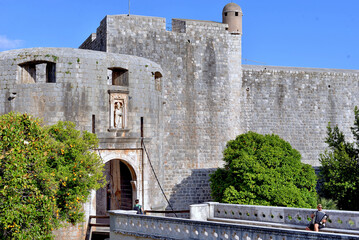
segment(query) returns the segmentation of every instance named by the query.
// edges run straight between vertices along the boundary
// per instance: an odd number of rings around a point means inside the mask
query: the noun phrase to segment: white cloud
[[[7,50],[17,48],[21,46],[23,42],[22,40],[13,40],[9,39],[5,36],[4,35],[0,35],[0,50]]]

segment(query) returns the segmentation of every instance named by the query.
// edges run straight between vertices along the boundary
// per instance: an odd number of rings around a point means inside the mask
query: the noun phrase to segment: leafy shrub
[[[323,209],[332,210],[338,210],[337,203],[337,202],[331,199],[328,199],[321,197],[318,200],[318,204],[321,204],[323,208]]]
[[[76,130],[74,124],[69,122],[61,122],[49,127],[42,127],[40,120],[25,114],[10,113],[0,117],[0,239],[53,239],[52,231],[61,226],[61,222],[65,221],[75,224],[83,219],[82,204],[86,202],[91,190],[101,187],[99,183],[102,179],[102,166],[101,161],[95,153],[88,150],[97,146],[98,140],[94,134]]]
[[[295,207],[316,207],[317,196],[315,188],[316,184],[316,176],[314,170],[310,165],[301,163],[301,156],[299,152],[291,147],[289,143],[283,140],[276,135],[262,135],[252,132],[240,135],[234,140],[228,142],[224,154],[225,167],[216,170],[211,176],[210,180],[212,198],[216,201],[226,203],[260,205],[282,206]]]
[[[329,147],[320,157],[321,166],[320,177],[321,182],[323,182],[322,187],[324,197],[332,199],[338,202],[338,209],[351,210],[359,211],[359,206],[358,202],[359,196],[359,150],[358,146],[359,136],[359,111],[357,107],[355,107],[354,112],[355,116],[354,127],[351,128],[354,137],[355,143],[347,142],[343,133],[339,129],[337,125],[333,129],[329,122],[327,129],[327,135],[326,142]]]

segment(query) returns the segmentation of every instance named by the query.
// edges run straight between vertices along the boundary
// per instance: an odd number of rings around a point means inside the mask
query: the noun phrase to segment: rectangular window
[[[54,63],[47,63],[46,70],[46,82],[49,83],[56,83],[56,64]]]
[[[127,87],[129,86],[128,75],[128,71],[127,69],[117,68],[112,68],[112,85],[122,86]]]
[[[154,73],[155,81],[155,86],[156,90],[161,91],[162,89],[162,83],[161,78],[162,80],[162,75],[161,73],[157,71],[157,72]]]
[[[39,61],[33,62],[27,62],[20,65],[20,71],[21,83],[27,83],[25,84],[34,83],[55,83],[56,81],[56,64],[51,62]]]
[[[94,115],[92,115],[92,133],[95,133],[96,131],[96,124],[95,126],[96,122],[96,116]]]
[[[36,65],[32,63],[30,63],[21,66],[21,82],[24,83],[36,83]]]

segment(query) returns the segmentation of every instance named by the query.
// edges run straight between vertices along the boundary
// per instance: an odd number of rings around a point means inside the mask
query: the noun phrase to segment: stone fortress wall
[[[0,70],[1,88],[0,113],[13,111],[30,113],[44,119],[47,124],[53,124],[59,121],[75,121],[80,129],[92,132],[93,126],[93,115],[95,115],[95,132],[100,133],[99,137],[103,138],[110,128],[109,111],[110,92],[130,92],[133,96],[140,95],[142,100],[135,98],[131,103],[128,119],[127,127],[134,130],[130,133],[139,137],[139,119],[144,113],[160,111],[159,99],[161,99],[161,92],[156,89],[152,72],[162,71],[159,65],[146,59],[138,57],[84,50],[60,48],[33,48],[7,51],[0,54]],[[127,87],[113,85],[109,79],[109,70],[113,68],[124,68],[129,69],[132,80]],[[48,63],[53,64],[55,75],[53,81],[46,79],[46,67]],[[158,121],[149,121],[147,128],[149,137],[155,136],[151,130]],[[28,66],[35,66],[34,74],[29,74]],[[24,72],[33,76],[30,78],[23,77]],[[41,65],[45,65],[43,70]]]
[[[242,65],[243,73],[241,99],[241,127],[244,132],[253,131],[263,134],[277,134],[287,141],[302,154],[302,161],[313,166],[320,166],[319,154],[324,152],[327,146],[326,141],[328,121],[333,126],[338,125],[345,134],[350,139],[352,135],[350,129],[354,121],[354,107],[359,104],[359,70],[351,70],[322,69],[304,68],[260,66]]]
[[[45,124],[54,124],[59,121],[74,121],[79,129],[96,133],[100,141],[98,153],[105,163],[115,159],[122,159],[132,170],[133,177],[138,182],[133,182],[135,189],[133,198],[143,198],[145,190],[154,202],[159,195],[155,188],[151,187],[150,171],[147,162],[142,164],[141,135],[141,117],[146,117],[142,128],[145,136],[144,141],[149,149],[155,149],[162,144],[162,93],[161,66],[149,60],[139,57],[85,50],[60,48],[33,48],[7,51],[0,53],[0,81],[1,85],[0,94],[0,113],[4,114],[11,111],[30,114],[36,117],[42,118]],[[100,190],[97,195],[93,192],[92,197],[84,207],[86,216],[106,213],[106,198]],[[57,239],[84,239],[87,227],[87,222],[64,230],[56,231]],[[114,105],[122,102],[123,106],[121,122],[116,123],[122,127],[115,126]],[[116,74],[124,72],[127,77],[120,83],[113,81]],[[153,159],[161,159],[161,151],[151,151]]]
[[[228,25],[216,22],[174,19],[171,31],[166,31],[165,19],[159,18],[138,16],[116,15],[106,17],[101,23],[97,30],[97,37],[92,41],[93,49],[105,42],[107,47],[100,46],[108,52],[140,56],[159,63],[164,70],[164,96],[163,113],[164,121],[163,154],[158,171],[164,173],[160,179],[170,200],[176,209],[187,209],[189,203],[197,203],[210,200],[208,177],[209,172],[222,165],[222,152],[227,141],[239,134],[239,107],[241,68],[241,35],[230,35],[226,29]],[[91,44],[87,41],[81,46],[92,48]],[[160,209],[168,205],[164,202]]]
[[[286,67],[254,66],[241,65],[241,34],[232,34],[227,31],[228,25],[205,21],[172,19],[172,31],[165,31],[165,20],[160,18],[120,15],[106,16],[97,29],[97,36],[90,44],[87,40],[87,47],[96,49],[102,43],[106,45],[99,47],[109,52],[141,56],[153,60],[161,65],[166,79],[164,83],[164,121],[165,129],[163,149],[164,153],[163,168],[164,176],[163,183],[176,208],[185,208],[189,202],[195,203],[210,200],[208,180],[210,172],[223,164],[220,159],[226,142],[239,134],[249,131],[254,131],[263,134],[277,134],[287,141],[302,154],[302,161],[313,166],[319,166],[318,156],[325,150],[326,129],[328,122],[339,125],[350,137],[350,127],[353,122],[353,110],[358,101],[358,71],[352,70],[319,69]]]
[[[11,111],[26,112],[43,118],[46,123],[52,124],[59,120],[72,120],[83,130],[94,131],[100,139],[99,153],[105,162],[119,158],[131,167],[137,183],[133,183],[133,188],[146,210],[162,210],[169,207],[160,192],[148,162],[141,149],[141,117],[143,122],[145,143],[157,175],[173,207],[178,210],[188,209],[188,205],[210,201],[209,173],[223,165],[222,155],[226,142],[247,131],[253,131],[263,134],[277,134],[287,141],[302,154],[303,162],[318,166],[318,154],[324,151],[327,121],[337,124],[348,134],[353,121],[353,110],[358,101],[359,70],[343,70],[241,65],[241,31],[228,32],[228,25],[216,22],[176,19],[172,20],[172,31],[167,31],[165,18],[126,15],[109,15],[104,18],[97,29],[79,48],[93,50],[39,48],[8,51],[0,53],[0,114]],[[115,128],[114,103],[124,102],[126,117],[122,130]],[[112,80],[126,70],[127,76],[120,84],[113,84]],[[101,204],[97,203],[98,209],[107,210]],[[36,71],[36,82],[32,77]]]

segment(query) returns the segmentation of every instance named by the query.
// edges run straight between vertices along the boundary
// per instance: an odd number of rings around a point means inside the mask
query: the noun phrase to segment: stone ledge
[[[102,143],[113,143],[130,142],[141,142],[141,138],[131,137],[118,137],[116,138],[98,138],[101,144]],[[148,143],[150,142],[152,138],[145,138],[142,140],[146,143]]]
[[[109,127],[108,132],[116,132],[116,133],[120,132],[120,133],[124,132],[128,132],[131,130],[129,129],[124,129],[114,128],[110,128]]]
[[[316,209],[295,208],[287,207],[260,206],[258,205],[244,205],[217,203],[205,203],[213,207],[210,209],[211,213],[208,217],[214,218],[234,219],[238,220],[266,222],[284,224],[291,224],[301,226],[305,226],[309,224],[311,215]],[[359,212],[351,211],[324,210],[329,216],[327,224],[326,224],[328,228],[359,231]]]
[[[289,224],[273,223],[269,222],[251,221],[235,219],[215,218],[208,218],[208,221],[217,222],[230,223],[239,224],[243,224],[257,226],[273,227],[278,228],[292,229],[305,230],[306,226],[297,225],[293,224]],[[324,232],[340,234],[353,235],[359,235],[359,231],[353,230],[342,229],[328,228],[324,228],[320,230],[320,232]]]
[[[128,87],[116,86],[112,85],[112,88],[117,88],[115,89],[109,89],[108,92],[109,94],[114,93],[127,93],[128,95],[129,91]]]

